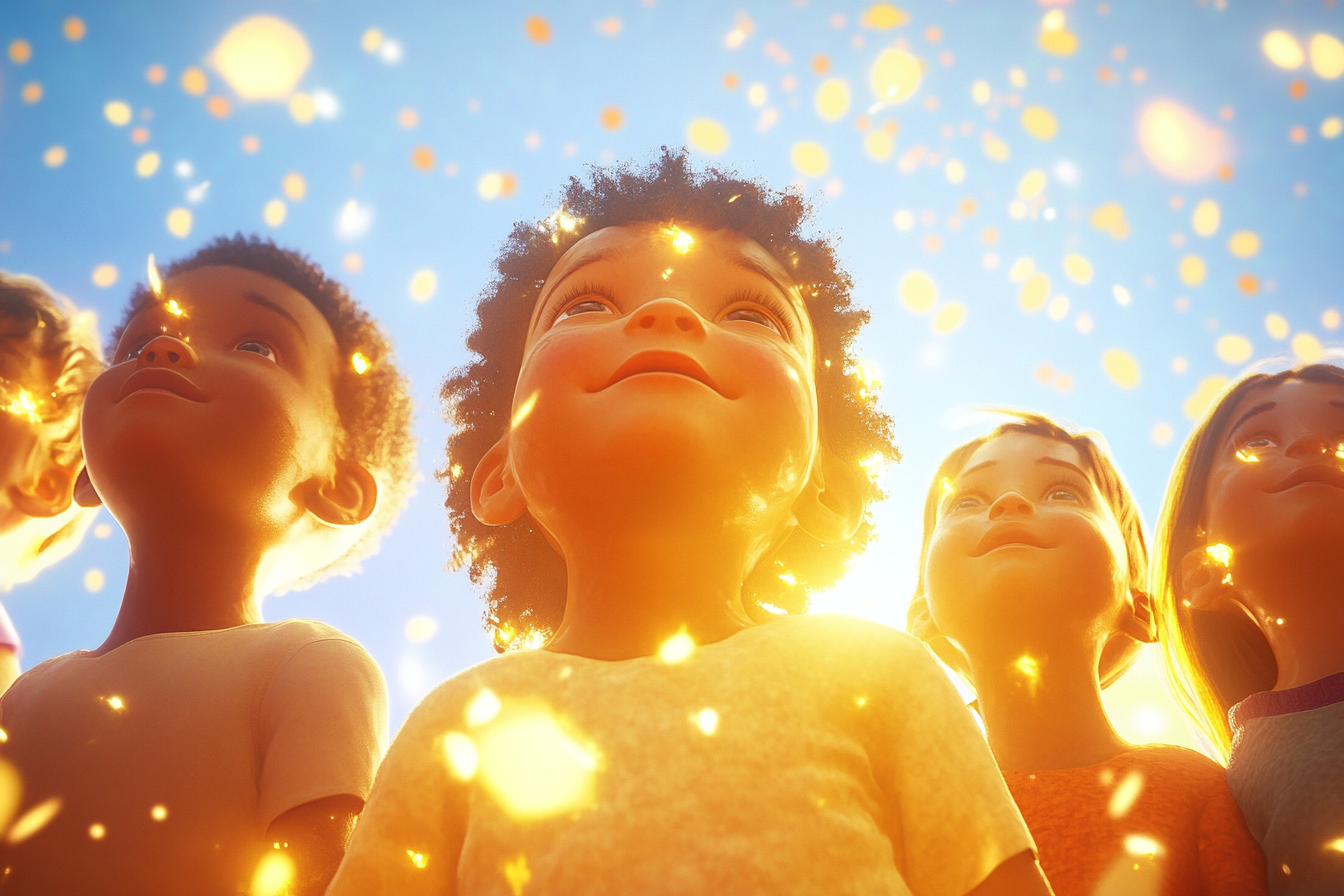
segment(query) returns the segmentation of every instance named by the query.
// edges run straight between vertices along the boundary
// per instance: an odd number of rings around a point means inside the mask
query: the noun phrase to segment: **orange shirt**
[[[1201,754],[1171,745],[1141,746],[1103,763],[1086,767],[1009,773],[1004,776],[1037,844],[1040,863],[1057,896],[1091,896],[1095,893],[1141,893],[1165,896],[1235,896],[1266,893],[1266,872],[1263,854],[1249,832],[1226,783],[1225,770]]]

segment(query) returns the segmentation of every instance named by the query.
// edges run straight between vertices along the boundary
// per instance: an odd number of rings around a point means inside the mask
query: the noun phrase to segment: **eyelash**
[[[740,302],[757,304],[769,309],[790,337],[794,334],[794,327],[790,319],[791,313],[787,306],[777,298],[767,293],[751,290],[740,290],[729,297],[729,305]]]
[[[542,329],[547,328],[554,324],[567,309],[578,299],[584,297],[600,297],[615,306],[615,296],[607,287],[589,283],[584,283],[566,292],[562,298],[548,309],[542,319]],[[790,311],[784,303],[769,294],[752,290],[740,290],[729,296],[728,304],[749,303],[761,305],[770,311],[779,321],[788,336],[793,336],[794,327],[790,320]]]
[[[614,306],[615,298],[612,292],[607,287],[584,282],[585,283],[566,292],[562,298],[548,309],[542,321],[543,328],[547,328],[556,322],[563,313],[573,304],[576,299],[587,296],[598,296]]]
[[[1047,498],[1059,490],[1067,490],[1074,494],[1080,504],[1086,504],[1088,490],[1069,478],[1062,478],[1051,483],[1042,491],[1043,499]],[[975,498],[983,504],[988,504],[984,497],[975,492],[961,493],[953,493],[947,496],[942,512],[954,512],[959,509],[956,505],[967,498]]]

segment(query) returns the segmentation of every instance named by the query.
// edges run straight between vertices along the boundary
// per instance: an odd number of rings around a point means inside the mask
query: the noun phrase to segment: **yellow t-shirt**
[[[235,894],[247,891],[271,822],[288,810],[317,799],[345,794],[366,798],[386,741],[386,690],[379,667],[356,641],[327,625],[306,619],[212,631],[160,634],[135,639],[99,657],[82,650],[48,660],[21,676],[0,701],[0,722],[9,737],[0,752],[24,779],[21,813],[53,797],[62,801],[59,813],[27,841],[0,849],[5,893]]]
[[[1034,846],[982,736],[951,684],[920,642],[890,628],[843,616],[783,618],[702,647],[675,664],[655,656],[612,662],[542,651],[508,654],[471,668],[438,687],[414,711],[392,745],[328,896],[437,893],[576,896],[587,894],[964,894],[1007,858]]]

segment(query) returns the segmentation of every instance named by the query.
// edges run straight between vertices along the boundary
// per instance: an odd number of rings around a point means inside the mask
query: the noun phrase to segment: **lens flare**
[[[147,276],[151,292],[159,299],[163,299],[163,283],[158,269],[156,265],[153,253],[149,253],[147,261]]]
[[[1171,100],[1161,99],[1149,103],[1140,114],[1138,129],[1141,147],[1150,164],[1162,174],[1175,180],[1194,182],[1211,178],[1232,159],[1232,143],[1223,131],[1209,124],[1189,109]]]
[[[1152,856],[1161,855],[1164,851],[1162,845],[1152,837],[1136,834],[1125,836],[1124,845],[1126,852],[1136,856]]]
[[[483,688],[465,709],[465,717],[468,727],[478,727],[492,721],[499,713],[502,705],[498,697],[489,688]]]
[[[255,870],[252,878],[250,890],[251,896],[281,896],[286,893],[295,876],[295,865],[287,855],[277,851],[272,851],[262,858]]]
[[[693,654],[696,646],[692,638],[684,629],[665,641],[659,648],[658,655],[665,662],[671,664],[682,662]]]
[[[164,304],[165,311],[171,315],[179,318],[187,316],[184,307],[175,299],[170,298]]]
[[[1217,564],[1225,568],[1230,566],[1232,555],[1232,550],[1228,545],[1221,543],[1206,546],[1206,554]]]
[[[42,830],[62,810],[63,802],[60,797],[51,797],[35,806],[18,818],[10,828],[5,838],[5,842],[11,845],[16,845],[30,838]]]
[[[450,732],[443,737],[442,746],[445,759],[452,774],[460,780],[472,780],[479,766],[479,752],[473,740],[468,736],[459,732]]]
[[[512,896],[522,896],[524,888],[531,879],[531,874],[528,867],[525,855],[520,854],[516,858],[501,865],[500,869],[510,887]]]
[[[356,374],[361,375],[365,374],[371,368],[371,362],[368,357],[361,352],[356,351],[351,357],[351,364]]]
[[[1130,772],[1120,783],[1113,792],[1107,808],[1107,814],[1114,819],[1121,818],[1129,813],[1143,790],[1145,779],[1142,773],[1136,770]]]
[[[662,232],[670,237],[674,251],[683,255],[689,252],[695,241],[691,235],[675,225],[665,229]]]
[[[312,54],[304,35],[288,22],[272,15],[256,15],[240,21],[225,33],[211,55],[211,63],[239,97],[250,100],[284,100],[288,98],[311,63]]]
[[[407,854],[408,858],[412,865],[418,869],[423,869],[427,867],[428,859],[425,854],[408,849]]]
[[[542,704],[533,703],[509,707],[475,739],[479,757],[477,779],[507,814],[518,820],[540,819],[583,809],[592,802],[599,761],[594,749],[580,742],[567,724]]]
[[[532,393],[522,404],[514,414],[511,420],[511,428],[517,428],[534,410],[539,397],[539,390]]]
[[[701,731],[705,736],[711,736],[716,733],[719,722],[719,714],[712,708],[705,708],[692,715],[691,720]]]

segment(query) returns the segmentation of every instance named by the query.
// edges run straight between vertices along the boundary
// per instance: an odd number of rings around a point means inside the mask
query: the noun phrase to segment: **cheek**
[[[955,638],[962,627],[961,620],[977,603],[978,587],[974,568],[975,558],[968,557],[978,538],[967,526],[954,524],[939,524],[931,538],[924,568],[925,591],[934,620],[943,633]]]

